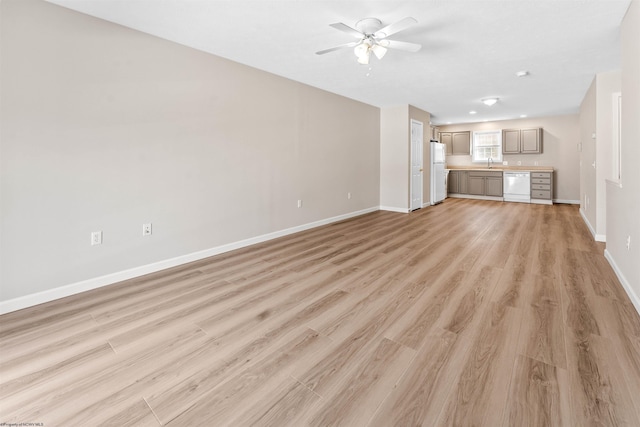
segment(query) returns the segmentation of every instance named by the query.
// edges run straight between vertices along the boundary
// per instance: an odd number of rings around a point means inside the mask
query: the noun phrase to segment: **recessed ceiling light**
[[[500,98],[486,98],[481,100],[482,103],[488,106],[491,106],[495,104],[499,99]]]
[[[521,116],[520,114],[520,118],[525,118],[528,116],[526,114],[522,114]]]
[[[527,70],[524,70],[516,72],[516,76],[519,77],[524,77],[529,75],[529,72]]]
[[[450,122],[446,122],[446,124],[452,124],[452,122],[448,121]]]
[[[469,114],[473,114],[471,115],[478,113],[475,111],[470,111]]]

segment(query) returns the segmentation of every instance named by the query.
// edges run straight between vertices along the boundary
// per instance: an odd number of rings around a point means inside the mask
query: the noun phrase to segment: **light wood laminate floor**
[[[288,426],[541,426],[640,425],[640,318],[602,254],[604,246],[593,241],[575,206],[547,206],[447,198],[444,203],[408,214],[378,212],[300,233],[0,317],[0,422],[40,422],[47,426],[133,425],[138,426]]]

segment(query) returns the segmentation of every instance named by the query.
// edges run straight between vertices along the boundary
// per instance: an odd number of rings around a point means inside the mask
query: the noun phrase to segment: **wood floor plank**
[[[496,426],[501,424],[505,403],[508,397],[508,391],[516,356],[515,348],[517,343],[521,318],[521,313],[519,309],[508,307],[499,307],[494,302],[483,318],[483,324],[476,337],[459,379],[450,392],[446,403],[437,422],[438,425],[463,425]]]
[[[207,425],[215,425],[218,420],[228,418],[242,410],[244,400],[249,396],[258,392],[258,388],[267,389],[271,387],[276,388],[288,378],[288,372],[291,368],[290,364],[295,358],[299,358],[321,346],[325,345],[322,338],[317,332],[308,329],[300,334],[275,354],[263,360],[261,364],[253,367],[199,397],[196,402],[174,417],[167,416],[163,407],[155,407],[150,403],[161,421],[169,425],[179,426],[200,424]]]
[[[523,308],[523,321],[518,348],[520,353],[529,357],[557,367],[566,369],[567,364],[566,359],[564,328],[564,320],[558,285],[553,277],[534,276],[528,291],[531,295],[529,305]]]
[[[576,206],[509,203],[447,198],[443,203],[406,214],[380,211],[282,237],[20,311],[0,316],[0,422],[38,422],[48,425],[162,425],[269,426],[342,425],[397,426],[413,425],[534,426],[640,425],[640,318],[603,254],[604,245],[594,241]]]
[[[572,412],[575,425],[599,425],[632,426],[638,425],[638,417],[624,378],[625,374],[621,370],[617,360],[611,351],[611,342],[605,338],[594,335],[584,335],[580,330],[577,334],[570,330],[566,333],[568,338],[567,351],[569,376],[571,383],[571,398]]]
[[[218,425],[241,426],[298,426],[307,425],[312,413],[322,398],[295,379],[291,377],[262,398],[257,400],[254,404],[242,409],[236,418],[231,417]]]
[[[503,423],[503,427],[518,426],[537,426],[542,427],[578,425],[571,420],[571,408],[569,400],[569,383],[568,374],[565,370],[525,356],[517,356],[509,396]]]
[[[364,426],[394,385],[400,378],[415,355],[415,351],[383,337],[380,342],[368,357],[357,363],[355,369],[348,375],[342,378],[343,385],[339,392],[323,400],[327,402],[321,407],[310,421],[308,425],[313,426],[341,425],[346,426]]]
[[[425,340],[423,347],[408,367],[406,373],[392,390],[370,421],[370,426],[410,426],[421,425],[431,419],[433,422],[439,413],[450,382],[445,376],[443,367],[451,360],[457,338],[456,334],[436,328]],[[435,416],[428,416],[435,413]]]

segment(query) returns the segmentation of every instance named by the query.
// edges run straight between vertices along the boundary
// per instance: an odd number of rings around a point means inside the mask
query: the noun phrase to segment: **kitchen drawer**
[[[550,190],[532,190],[531,193],[531,198],[540,199],[549,199],[551,198],[551,194]]]
[[[534,190],[550,190],[550,184],[531,184],[531,189]]]
[[[531,178],[550,178],[550,172],[531,172]]]
[[[495,177],[502,178],[503,174],[502,172],[482,171],[469,171],[469,176],[472,177]]]
[[[545,184],[550,185],[550,178],[531,178],[531,183],[534,184]]]

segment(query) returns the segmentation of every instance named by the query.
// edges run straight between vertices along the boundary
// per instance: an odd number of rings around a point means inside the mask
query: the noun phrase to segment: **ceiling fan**
[[[353,36],[359,40],[316,52],[317,55],[322,55],[340,49],[354,47],[354,52],[357,57],[360,64],[367,65],[372,52],[378,59],[382,59],[389,48],[412,52],[418,52],[421,48],[420,44],[387,39],[388,37],[409,27],[418,21],[411,17],[407,17],[397,22],[384,27],[379,19],[375,18],[366,18],[356,22],[355,29],[343,23],[338,23],[330,24],[330,26]]]

